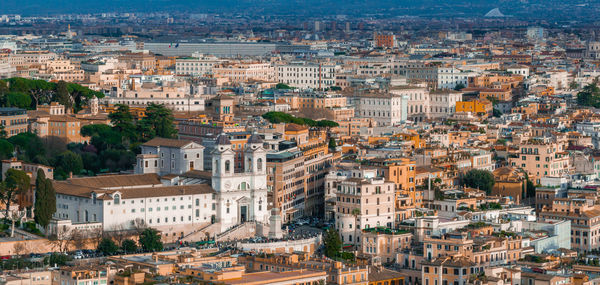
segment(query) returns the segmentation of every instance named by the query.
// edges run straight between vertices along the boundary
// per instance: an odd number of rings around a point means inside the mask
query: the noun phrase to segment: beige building
[[[362,253],[368,255],[381,258],[381,262],[390,262],[394,260],[399,252],[410,248],[413,240],[413,234],[407,231],[383,229],[372,228],[374,229],[368,229],[362,230]]]
[[[361,229],[367,229],[377,227],[385,227],[392,228],[394,224],[395,198],[395,186],[393,182],[386,181],[382,178],[350,178],[342,181],[338,184],[336,193],[337,199],[336,203],[337,211],[335,215],[335,225],[341,236],[342,242],[347,243],[354,243],[360,247],[360,241]]]
[[[250,80],[269,81],[275,81],[275,72],[271,63],[257,62],[239,62],[237,63],[230,63],[217,65],[212,68],[214,76],[215,77],[227,78],[230,83],[239,83],[246,82]]]
[[[570,166],[570,161],[568,152],[566,152],[566,145],[562,143],[554,142],[546,140],[541,140],[533,139],[519,145],[520,150],[516,157],[509,157],[509,165],[513,167],[517,167],[527,171],[532,181],[539,183],[541,177],[548,176],[557,177],[562,175],[568,173]]]
[[[5,107],[0,109],[0,123],[6,133],[6,137],[10,137],[18,134],[28,132],[28,116],[26,110],[18,108],[10,107]]]

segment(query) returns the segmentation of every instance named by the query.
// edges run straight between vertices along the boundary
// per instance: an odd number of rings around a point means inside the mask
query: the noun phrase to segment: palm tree
[[[360,209],[356,208],[352,210],[351,214],[354,216],[355,220],[355,236],[354,240],[355,250],[358,250],[358,246],[357,242],[358,238],[357,232],[358,226],[358,216],[361,214]]]

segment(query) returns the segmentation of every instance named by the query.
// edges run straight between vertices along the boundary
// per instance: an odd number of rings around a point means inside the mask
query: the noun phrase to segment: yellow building
[[[467,101],[460,101],[456,102],[456,113],[470,113],[482,116],[486,116],[488,117],[492,114],[493,106],[491,102],[487,100],[483,99]]]

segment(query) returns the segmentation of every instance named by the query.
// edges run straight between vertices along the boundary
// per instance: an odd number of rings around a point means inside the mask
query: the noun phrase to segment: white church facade
[[[141,225],[158,229],[172,241],[179,239],[197,230],[212,225],[215,235],[242,223],[253,221],[264,223],[269,223],[267,196],[266,151],[263,147],[263,141],[255,134],[249,138],[244,151],[244,170],[236,172],[234,168],[234,153],[227,135],[223,134],[218,137],[216,147],[212,154],[213,171],[203,178],[202,171],[190,171],[179,174],[171,173],[161,176],[160,166],[149,172],[137,174],[76,178],[53,182],[57,195],[57,211],[53,217],[58,220],[69,220],[73,223],[101,223],[104,230],[131,229]],[[160,141],[160,151],[149,155],[160,157],[163,152],[183,158],[187,155],[186,166],[204,149],[193,144]],[[146,169],[145,161],[141,161]]]

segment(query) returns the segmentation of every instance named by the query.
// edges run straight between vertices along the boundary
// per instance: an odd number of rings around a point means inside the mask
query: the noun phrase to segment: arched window
[[[219,168],[220,170],[220,164],[219,160],[215,160],[215,166],[214,164],[215,173],[219,173],[220,172]]]
[[[248,158],[247,161],[247,167],[246,165],[247,172],[251,172],[253,168],[252,165],[252,158]]]
[[[119,194],[115,194],[113,197],[114,201],[115,206],[116,205],[120,204],[120,196]]]
[[[230,172],[230,161],[228,160],[226,160],[225,165],[225,172],[228,172],[226,173]]]
[[[262,162],[263,164],[262,158],[258,158],[257,161],[257,169],[258,171],[262,171]]]
[[[247,184],[246,182],[242,182],[238,187],[238,190],[246,190],[247,188]]]

